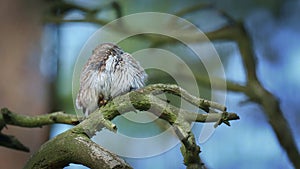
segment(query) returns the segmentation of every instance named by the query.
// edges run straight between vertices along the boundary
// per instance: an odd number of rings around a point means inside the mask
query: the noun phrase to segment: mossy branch
[[[59,135],[45,143],[30,159],[25,166],[24,169],[53,169],[62,168],[69,165],[69,163],[75,163],[82,164],[91,168],[98,169],[130,169],[131,167],[122,159],[116,155],[108,151],[99,145],[90,140],[90,138],[86,135],[77,131],[76,128],[73,128]]]
[[[83,121],[83,117],[79,117],[75,115],[70,114],[66,114],[63,112],[54,112],[50,114],[42,115],[38,115],[33,117],[15,113],[11,111],[6,108],[2,108],[1,111],[0,121],[4,123],[3,124],[2,128],[5,125],[13,125],[21,127],[25,127],[29,128],[36,127],[41,127],[44,125],[55,124],[53,123],[70,124],[75,125],[78,124],[82,119]],[[2,129],[1,127],[0,125],[0,129]]]
[[[114,132],[118,129],[110,120],[124,113],[135,110],[141,110],[151,112],[160,118],[165,120],[173,126],[174,130],[178,137],[182,142],[182,153],[184,157],[184,162],[189,169],[193,166],[204,167],[199,156],[200,148],[196,143],[193,135],[190,130],[190,123],[194,121],[197,122],[216,122],[216,126],[222,123],[229,124],[229,120],[236,120],[240,118],[234,113],[228,113],[224,111],[217,113],[200,114],[196,112],[192,112],[178,108],[162,100],[151,94],[154,91],[167,91],[184,98],[191,103],[203,109],[212,108],[210,106],[219,104],[210,101],[204,100],[200,102],[194,102],[200,99],[191,95],[179,87],[174,85],[158,84],[150,85],[140,90],[131,92],[116,98],[97,110],[80,123],[71,129],[46,142],[32,157],[27,164],[25,168],[54,168],[63,167],[71,163],[79,163],[92,168],[130,168],[130,166],[117,156],[90,141],[90,138],[98,131],[105,127]],[[56,123],[77,124],[82,117],[78,117],[74,115],[64,114],[60,112],[32,117],[16,114],[3,107],[1,114],[0,124],[7,125],[15,125],[25,127],[39,127],[45,125]],[[48,154],[52,154],[50,158]],[[221,106],[223,111],[224,106]]]

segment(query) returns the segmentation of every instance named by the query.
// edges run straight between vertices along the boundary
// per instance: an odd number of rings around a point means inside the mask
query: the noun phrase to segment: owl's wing
[[[118,61],[116,67],[115,65],[115,70],[112,77],[111,90],[111,95],[113,98],[117,96],[125,93],[130,91],[134,89],[138,89],[143,87],[147,78],[147,75],[144,70],[134,58],[128,53],[123,53],[120,60]]]
[[[124,61],[128,63],[129,66],[130,64],[130,68],[128,68],[129,73],[131,73],[133,77],[134,76],[136,77],[134,78],[133,79],[133,84],[132,88],[140,88],[144,86],[146,81],[147,81],[148,76],[145,71],[144,69],[137,60],[133,58],[131,54],[127,53],[124,53],[123,55]]]
[[[100,56],[99,57],[99,53],[94,53],[88,60],[84,67],[80,76],[80,88],[76,98],[76,108],[78,109],[82,109],[85,114],[90,113],[95,109],[97,108],[98,100],[99,95],[101,95],[102,88],[101,88],[103,81],[101,70],[104,66],[105,68],[104,58]]]

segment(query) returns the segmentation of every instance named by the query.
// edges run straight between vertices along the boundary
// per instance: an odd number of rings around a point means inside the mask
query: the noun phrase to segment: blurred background
[[[183,1],[173,1],[169,0],[162,2],[157,0],[147,1],[127,0],[121,1],[71,0],[67,1],[57,0],[51,1],[23,0],[0,0],[0,32],[1,36],[0,45],[0,107],[6,107],[15,112],[28,115],[44,114],[59,110],[63,110],[68,113],[75,113],[72,96],[72,78],[75,62],[81,49],[90,36],[104,24],[121,16],[142,12],[161,12],[174,14],[194,6],[211,4],[213,7],[187,13],[179,17],[185,18],[205,32],[217,30],[228,24],[228,20],[217,11],[219,10],[224,12],[235,20],[244,22],[253,42],[253,47],[257,57],[258,67],[257,72],[260,80],[264,86],[280,100],[280,105],[289,124],[299,151],[300,145],[300,111],[299,101],[300,81],[299,77],[300,67],[300,24],[299,20],[300,12],[300,1],[292,0],[271,0],[261,1],[257,0]],[[211,138],[200,146],[202,151],[200,155],[207,168],[294,168],[285,151],[280,145],[261,108],[255,103],[240,104],[248,98],[243,93],[235,93],[228,91],[226,105],[230,111],[237,113],[241,119],[233,122],[231,128],[224,125],[219,126]],[[71,127],[66,125],[55,125],[36,129],[20,128],[9,126],[1,132],[16,136],[19,140],[30,148],[31,152],[27,153],[0,147],[0,168],[11,169],[22,168],[28,158],[49,138]],[[227,79],[244,85],[246,79],[238,48],[235,42],[225,41],[215,41],[214,45],[224,65]],[[160,169],[169,168],[185,168],[179,148],[179,144],[168,151],[157,156],[146,158],[124,158],[133,168],[156,168]],[[201,74],[205,74],[205,70],[201,62],[195,63],[189,51],[181,44],[164,44],[156,47],[168,50],[182,57],[186,62],[191,64],[192,71]],[[121,43],[121,47],[127,51],[132,52],[149,47],[150,42],[138,36],[129,39]],[[173,83],[171,78],[159,79],[155,77],[156,71],[148,71],[150,78],[149,83]],[[161,129],[152,125],[148,128],[141,128],[142,132],[158,133]],[[204,87],[199,84],[201,96],[209,98],[210,89]],[[124,119],[116,119],[115,122],[123,126],[129,126]],[[201,124],[195,124],[193,130],[198,136]],[[85,168],[77,165],[72,165],[67,168]],[[128,133],[141,132],[128,128]]]

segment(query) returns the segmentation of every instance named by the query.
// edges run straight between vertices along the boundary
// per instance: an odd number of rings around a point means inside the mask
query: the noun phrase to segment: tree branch
[[[164,93],[162,92],[167,92],[181,97],[185,100],[194,105],[206,111],[207,112],[209,112],[208,109],[211,108],[222,111],[226,111],[226,107],[215,102],[210,101],[200,98],[198,98],[192,95],[185,90],[180,87],[176,85],[158,84],[148,86],[145,90],[144,88],[143,92],[150,93],[155,94],[153,95]]]
[[[83,118],[78,118],[77,116],[69,114],[65,114],[62,112],[56,112],[49,114],[43,115],[39,115],[34,117],[17,114],[12,112],[6,108],[2,108],[1,110],[0,119],[0,129],[1,130],[8,125],[12,125],[22,127],[27,127],[31,128],[36,127],[43,127],[41,126],[57,123],[69,124],[74,125],[78,124]],[[29,148],[22,144],[16,137],[9,135],[3,134],[0,130],[0,145],[6,147],[22,151],[29,152]]]
[[[57,136],[43,145],[38,152],[35,153],[30,159],[24,168],[25,169],[53,169],[62,168],[72,163],[82,164],[91,168],[98,169],[130,169],[131,167],[122,159],[116,155],[108,151],[99,145],[90,140],[89,136],[75,132],[75,129],[71,129]]]
[[[25,151],[23,152],[28,152],[30,151],[28,147],[24,146],[20,141],[13,136],[4,134],[3,135],[0,131],[0,146],[5,146],[3,147],[11,148],[16,150]]]
[[[269,122],[273,129],[275,133],[278,140],[287,153],[288,157],[296,168],[300,168],[300,155],[293,136],[287,121],[286,120],[280,107],[278,99],[276,97],[263,87],[257,77],[256,70],[257,70],[256,63],[257,60],[252,48],[252,43],[250,37],[244,27],[243,23],[238,23],[235,25],[231,25],[217,31],[208,33],[207,36],[212,40],[233,40],[237,42],[240,50],[242,60],[246,73],[247,81],[246,90],[242,91],[253,101],[257,103],[261,106],[268,118]]]
[[[34,154],[27,164],[25,168],[56,168],[63,167],[71,163],[80,163],[92,168],[131,168],[127,164],[118,157],[92,142],[89,139],[98,131],[105,127],[114,132],[116,131],[116,126],[110,121],[122,113],[136,110],[149,111],[173,125],[175,132],[181,140],[183,145],[182,152],[188,169],[194,166],[203,167],[204,165],[199,157],[200,147],[197,146],[193,135],[190,131],[190,123],[194,121],[199,122],[216,122],[216,126],[222,123],[229,124],[229,120],[235,120],[239,118],[235,113],[228,113],[224,111],[217,113],[201,114],[181,109],[165,102],[151,94],[151,92],[166,91],[178,96],[183,96],[188,101],[197,105],[203,105],[209,108],[213,105],[220,108],[217,104],[203,99],[202,101],[186,92],[185,90],[173,85],[159,84],[150,85],[141,90],[131,92],[116,98],[97,110],[80,123],[71,129],[46,142],[39,151]],[[7,124],[28,127],[39,127],[45,125],[56,123],[77,124],[79,120],[75,115],[66,115],[60,112],[32,117],[16,114],[3,107],[1,110],[2,119],[0,119],[0,124]],[[53,154],[50,158],[49,154]],[[222,110],[225,107],[221,106]],[[94,156],[89,156],[91,154]]]
[[[40,115],[32,117],[11,112],[11,111],[6,108],[2,108],[1,111],[0,121],[5,125],[13,125],[22,127],[26,127],[30,128],[35,127],[42,127],[43,125],[47,125],[56,123],[69,124],[74,125],[78,124],[82,119],[83,121],[83,117],[79,117],[75,115],[70,114],[66,114],[63,112],[54,112],[50,114]]]

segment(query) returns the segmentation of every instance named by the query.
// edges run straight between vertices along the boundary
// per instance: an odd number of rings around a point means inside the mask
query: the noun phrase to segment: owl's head
[[[99,55],[103,55],[104,52],[106,54],[104,55],[110,56],[108,55],[116,56],[114,55],[119,55],[123,54],[123,50],[116,45],[112,43],[103,43],[99,45],[93,50],[93,54]]]

